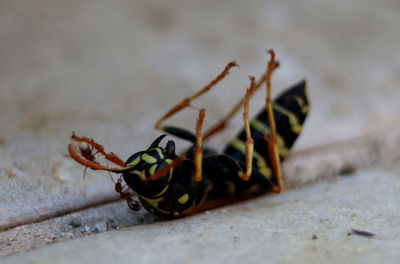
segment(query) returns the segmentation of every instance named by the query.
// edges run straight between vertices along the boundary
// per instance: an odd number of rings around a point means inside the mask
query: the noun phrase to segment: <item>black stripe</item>
[[[282,108],[294,114],[297,118],[300,125],[302,125],[307,115],[308,100],[307,99],[305,81],[303,81],[285,91],[273,102]],[[294,133],[292,126],[289,121],[289,117],[277,110],[273,110],[275,119],[277,133],[281,136],[284,141],[287,148],[290,149],[300,133]],[[264,157],[269,166],[270,162],[267,144],[264,138],[264,134],[260,131],[258,131],[251,126],[251,132],[254,142],[254,150]],[[241,152],[233,147],[228,145],[223,152],[239,160],[244,160],[244,153]],[[265,106],[256,116],[253,120],[257,120],[263,123],[267,127],[269,127],[269,121]],[[238,134],[237,138],[243,141],[247,140],[244,129]],[[303,106],[299,104],[299,98],[303,102]],[[285,158],[281,157],[281,161]]]

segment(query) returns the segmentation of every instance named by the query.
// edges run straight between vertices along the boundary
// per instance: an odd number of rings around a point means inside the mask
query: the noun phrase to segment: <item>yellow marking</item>
[[[146,178],[146,174],[144,170],[141,171],[137,170],[132,170],[130,171],[129,172],[129,173],[140,177],[141,180],[145,180]]]
[[[146,174],[144,170],[141,171],[137,170],[132,170],[134,171],[129,171],[130,174],[135,174],[133,175],[139,176],[142,181],[146,179]]]
[[[267,126],[261,121],[257,119],[255,119],[250,122],[251,126],[256,130],[264,134],[264,135],[269,136],[270,134],[270,128]],[[286,158],[289,154],[290,150],[286,146],[286,144],[283,138],[283,137],[278,134],[277,135],[277,142],[279,155],[283,158]]]
[[[294,96],[294,98],[297,102],[299,106],[303,106],[304,105],[304,101],[302,97],[298,96]]]
[[[302,129],[302,125],[299,122],[297,116],[293,113],[289,111],[281,106],[275,103],[273,103],[273,109],[287,116],[288,117],[291,128],[294,133],[298,134],[300,133]]]
[[[142,196],[139,197],[144,200],[155,208],[159,209],[158,208],[158,204],[159,202],[164,200],[164,197],[160,197],[155,199],[149,198]]]
[[[174,211],[173,215],[176,217],[180,216],[180,213],[178,211]]]
[[[171,168],[169,175],[168,181],[165,187],[157,194],[154,197],[150,198],[143,196],[139,194],[140,199],[144,200],[146,202],[151,206],[150,211],[155,210],[163,214],[169,215],[170,213],[169,211],[159,208],[159,202],[163,201],[165,200],[163,195],[166,193],[169,187],[169,184],[172,178],[173,174],[173,168]],[[145,175],[145,171],[140,171],[134,170],[136,171],[130,171],[130,173],[142,176],[143,175]],[[170,159],[165,159],[165,161],[169,164],[170,164],[174,161]],[[173,216],[180,216],[179,212],[175,211]],[[154,165],[149,169],[149,173],[151,171]],[[147,162],[149,161],[144,160]],[[143,178],[140,179],[144,180]]]
[[[134,175],[140,176],[141,172],[142,171],[136,170],[132,170],[128,172],[131,174],[136,174]]]
[[[169,183],[172,178],[174,168],[172,167],[170,170],[170,172],[168,182]],[[165,159],[164,161],[168,163],[169,164],[170,164],[174,161],[171,159]]]
[[[136,165],[141,161],[141,157],[139,155],[137,158],[125,166],[130,167],[132,167]]]
[[[158,166],[158,164],[155,164],[151,166],[149,170],[149,174],[152,175],[154,174]]]
[[[183,204],[185,204],[189,199],[189,195],[187,194],[182,195],[178,200],[178,203]]]
[[[144,169],[143,171],[141,171],[140,177],[143,182],[146,178],[146,173]]]
[[[309,105],[307,104],[308,105],[304,105],[301,109],[301,110],[303,114],[307,114],[309,111]]]
[[[160,159],[164,159],[164,155],[162,151],[159,147],[155,148],[152,148],[148,150],[153,150],[157,151],[160,158]]]
[[[174,167],[173,169],[172,167],[169,171],[168,182],[167,184],[169,184],[170,180],[171,181],[173,174]],[[165,160],[168,164],[172,163],[172,160],[170,159],[165,159]],[[149,172],[154,168],[152,167],[158,164],[156,164],[152,166],[149,170]]]
[[[231,181],[225,181],[225,183],[227,190],[228,194],[232,195],[235,194],[236,188],[235,184]]]
[[[169,177],[166,185],[159,193],[153,196],[153,198],[157,198],[160,197],[165,194],[166,191],[168,190],[170,181],[171,181],[173,173],[173,167],[170,171]]]
[[[146,162],[150,164],[153,164],[157,162],[157,159],[153,157],[146,153],[145,153],[141,155],[141,159]]]
[[[158,206],[159,206],[159,202],[164,201],[164,197],[160,197],[155,199],[148,198],[143,196],[138,195],[140,196],[140,199],[142,199],[152,206],[155,209],[160,212],[165,214],[169,214],[169,212],[165,210],[160,209]]]
[[[135,174],[133,175],[139,176],[142,181],[146,180],[147,176],[146,175],[146,171],[144,170],[132,170],[128,172],[131,174]],[[152,175],[154,174],[156,170],[158,165],[156,164],[155,164],[151,166],[149,170],[149,174]],[[168,180],[168,184],[169,183],[172,177],[173,173],[173,168],[171,168],[169,172]]]
[[[250,124],[253,128],[262,133],[265,135],[269,136],[270,134],[270,128],[267,126],[261,121],[257,119],[253,119],[255,120],[251,120]]]
[[[308,113],[309,109],[309,105],[307,104],[305,104],[305,102],[303,98],[299,96],[296,96],[294,97],[300,107],[303,114],[304,114]]]
[[[271,180],[272,179],[271,170],[269,167],[261,167],[257,169],[259,170],[258,171],[267,178]]]
[[[277,145],[278,145],[278,152],[280,157],[285,158],[289,155],[290,151],[287,147],[283,146],[280,146],[279,142]]]
[[[162,196],[168,189],[169,188],[169,184],[167,184],[160,193],[156,194],[153,198],[157,198]]]
[[[271,179],[272,175],[271,170],[267,165],[265,160],[259,153],[254,150],[253,155],[253,156],[256,161],[257,168],[260,173],[266,177],[266,178]],[[237,149],[243,153],[245,153],[245,143],[238,139],[234,139],[231,143],[231,147],[232,146]]]

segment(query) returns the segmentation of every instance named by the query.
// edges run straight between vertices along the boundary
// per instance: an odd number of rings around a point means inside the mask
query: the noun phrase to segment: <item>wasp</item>
[[[155,128],[166,133],[191,142],[192,146],[180,154],[176,154],[174,141],[169,139],[163,147],[161,142],[167,134],[160,135],[146,150],[135,153],[124,162],[116,154],[105,152],[103,146],[91,139],[73,134],[68,148],[70,155],[75,161],[88,168],[120,174],[119,179],[115,182],[115,189],[132,210],[140,210],[140,204],[132,198],[136,192],[142,207],[153,214],[169,218],[175,218],[196,213],[239,200],[250,188],[257,186],[262,189],[280,193],[283,185],[280,163],[289,155],[290,149],[301,132],[309,109],[309,104],[304,80],[286,90],[275,99],[271,101],[271,74],[280,65],[275,59],[275,53],[270,49],[266,72],[258,79],[250,76],[250,84],[245,94],[226,116],[203,133],[203,126],[206,109],[198,109],[198,116],[195,133],[183,128],[163,125],[166,120],[185,108],[191,107],[194,100],[207,92],[228,75],[231,68],[238,65],[234,62],[230,62],[216,78],[203,88],[190,97],[186,98],[167,111],[155,124]],[[230,141],[221,154],[202,144],[227,127],[229,120],[243,107],[244,127],[234,139]],[[248,118],[250,97],[265,84],[266,90],[265,105],[253,120]],[[108,166],[109,161],[117,166],[112,167]],[[99,161],[99,157],[104,158],[104,162]]]

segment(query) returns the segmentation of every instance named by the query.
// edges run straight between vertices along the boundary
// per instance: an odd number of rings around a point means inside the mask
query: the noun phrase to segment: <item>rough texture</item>
[[[396,142],[395,138],[400,138],[400,131],[394,131],[391,133],[387,133],[381,138],[374,136],[365,137],[349,142],[343,142],[332,145],[296,152],[285,162],[283,167],[285,187],[284,193],[290,189],[321,180],[334,180],[338,176],[350,176],[361,168],[389,167],[400,160],[400,145],[391,143]],[[104,232],[162,220],[152,216],[143,210],[137,213],[130,211],[124,202],[120,201],[101,206],[93,207],[89,209],[83,209],[76,212],[57,217],[38,223],[22,225],[0,233],[0,244],[3,245],[0,255],[7,255],[39,248],[54,243]],[[380,146],[382,150],[377,150],[375,146]]]
[[[162,262],[177,263],[258,263],[267,261],[273,263],[341,263],[345,262],[358,263],[396,263],[400,257],[398,214],[400,207],[400,171],[398,167],[393,169],[377,169],[360,171],[348,177],[337,178],[332,181],[322,182],[315,185],[288,191],[278,196],[268,196],[179,220],[132,227],[57,244],[22,255],[18,255],[3,259],[5,263],[30,263],[34,262],[45,263],[98,263],[123,262],[132,258],[137,263],[158,263]],[[352,233],[352,229],[368,231],[376,235],[369,238]]]
[[[0,226],[7,226],[75,210],[90,204],[96,204],[116,199],[107,175],[89,172],[83,182],[80,176],[83,168],[65,158],[68,137],[73,130],[82,135],[91,136],[125,159],[131,154],[146,147],[159,133],[153,130],[154,121],[180,98],[188,96],[218,73],[229,60],[236,59],[242,67],[233,70],[231,75],[209,95],[194,104],[207,108],[206,126],[218,120],[243,93],[250,73],[258,75],[264,70],[266,61],[265,49],[274,48],[283,67],[274,75],[274,93],[304,77],[308,80],[312,109],[303,134],[295,147],[302,148],[354,137],[364,133],[378,130],[383,125],[391,125],[397,118],[397,105],[399,94],[399,27],[398,4],[387,1],[358,1],[346,4],[314,1],[274,2],[255,1],[251,4],[238,1],[231,3],[207,1],[192,3],[152,1],[140,2],[122,1],[117,4],[88,1],[74,4],[52,1],[29,4],[3,0],[1,11],[1,33],[3,40],[0,44],[2,65],[0,71],[0,149]],[[227,132],[212,142],[221,149],[243,124],[239,114]],[[194,128],[195,111],[189,110],[170,122]],[[261,92],[251,103],[251,110],[255,112],[263,105],[263,96]],[[188,145],[178,140],[178,148],[182,149]]]
[[[59,240],[71,238],[68,230],[40,234],[41,228],[51,230],[53,221],[64,221],[74,212],[86,219],[92,214],[100,216],[93,223],[105,223],[104,217],[109,210],[125,216],[118,208],[118,202],[89,213],[85,209],[115,201],[117,197],[107,174],[88,171],[83,181],[83,168],[65,157],[68,137],[74,131],[80,135],[91,136],[124,159],[133,153],[147,147],[159,133],[152,128],[156,119],[180,99],[190,95],[209,81],[233,58],[240,64],[221,84],[193,105],[206,108],[206,127],[216,122],[246,90],[249,74],[260,75],[265,69],[267,49],[274,48],[282,65],[273,78],[274,94],[303,78],[307,78],[312,111],[295,148],[302,155],[294,155],[285,167],[287,186],[296,186],[344,171],[352,171],[353,167],[382,166],[382,160],[391,165],[398,161],[399,137],[390,130],[398,131],[398,103],[400,99],[400,26],[400,4],[395,1],[361,0],[341,2],[307,0],[293,1],[169,1],[85,1],[73,2],[53,1],[25,2],[4,0],[0,5],[0,146],[0,226],[1,234],[0,255],[30,248],[28,242],[19,248],[12,234],[19,234],[24,241],[24,228],[32,228],[31,236]],[[335,142],[358,138],[366,133],[373,135],[366,145],[357,139],[353,150],[344,149],[345,155],[334,154],[342,151],[322,152],[318,147],[331,142],[333,150],[342,148]],[[209,143],[220,150],[243,124],[240,113],[231,123],[229,129]],[[194,129],[196,111],[188,110],[169,122]],[[264,103],[264,92],[260,92],[251,102],[250,111],[254,114]],[[191,225],[192,218],[176,221],[177,225]],[[308,259],[309,251],[298,251],[299,259]],[[143,246],[161,247],[161,241],[151,241]],[[178,150],[186,149],[187,143],[177,139]],[[143,216],[128,221],[127,226],[140,222]],[[78,226],[71,237],[81,237]],[[220,220],[208,217],[209,226]],[[42,219],[51,219],[47,222],[31,224]],[[264,243],[269,244],[272,237],[266,236]],[[140,226],[140,232],[146,232],[146,226]],[[5,230],[17,226],[21,229]],[[380,249],[374,243],[371,248]],[[153,221],[144,217],[145,222]]]

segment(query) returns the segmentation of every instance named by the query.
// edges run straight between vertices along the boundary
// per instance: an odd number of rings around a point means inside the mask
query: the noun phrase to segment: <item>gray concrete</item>
[[[70,132],[93,137],[124,159],[134,152],[145,148],[159,133],[152,128],[155,120],[180,99],[193,93],[217,74],[233,58],[241,65],[212,92],[193,104],[207,109],[205,126],[215,123],[245,91],[249,74],[260,75],[265,69],[266,49],[274,48],[282,65],[273,78],[274,94],[303,78],[307,78],[312,108],[303,133],[295,147],[297,154],[284,165],[288,188],[337,174],[344,165],[376,169],[360,173],[373,178],[380,176],[381,167],[392,166],[398,159],[398,133],[399,113],[400,85],[400,5],[395,1],[359,0],[348,2],[304,0],[298,1],[198,1],[88,1],[72,2],[43,0],[34,2],[2,1],[0,7],[0,228],[0,255],[19,252],[53,243],[105,231],[109,212],[118,215],[113,217],[123,228],[154,220],[140,213],[124,223],[119,217],[129,214],[121,208],[107,174],[88,171],[83,181],[82,167],[65,157]],[[193,226],[194,234],[201,234],[203,224],[213,226],[221,223],[213,211],[201,225],[192,222],[197,216],[167,223],[141,226],[127,231],[153,229],[160,234],[167,234],[170,227]],[[211,144],[221,149],[243,124],[239,113],[226,132],[212,140]],[[170,122],[193,129],[197,112],[188,110]],[[68,226],[73,216],[88,221],[89,230],[72,229]],[[302,261],[314,255],[285,239]],[[263,104],[264,95],[261,91],[251,103],[251,113],[255,113]],[[142,245],[151,248],[162,248],[165,239],[156,239]],[[370,244],[370,252],[382,252],[375,237]],[[40,251],[14,256],[20,260],[47,250]],[[259,239],[268,244],[276,239],[270,235]],[[387,256],[394,256],[395,248],[387,246]],[[187,144],[177,139],[178,150],[186,148]],[[347,148],[337,150],[341,140],[346,140]],[[279,243],[280,249],[272,247],[277,253],[288,249]],[[389,226],[383,224],[381,233],[389,232]],[[367,140],[357,140],[366,133],[371,134]],[[394,176],[393,171],[383,174],[385,179]],[[108,242],[100,235],[90,239]],[[348,193],[337,192],[338,197],[347,197]],[[276,226],[286,221],[275,218]],[[73,240],[68,245],[79,244],[81,240]],[[246,255],[256,257],[258,250]],[[342,246],[338,238],[337,248]],[[270,199],[284,199],[279,196]],[[122,231],[111,235],[121,235]]]
[[[285,191],[294,188],[323,180],[334,180],[338,176],[351,175],[360,168],[389,168],[400,160],[400,145],[392,142],[397,142],[400,137],[400,131],[394,131],[390,133],[385,133],[383,137],[372,136],[335,144],[293,153],[289,159],[285,161],[283,168],[285,187]],[[87,236],[113,230],[117,230],[147,223],[152,223],[159,220],[143,210],[136,213],[129,210],[125,202],[119,201],[79,210],[75,212],[56,217],[37,223],[29,223],[20,225],[0,233],[0,242],[1,248],[0,255],[8,255],[35,249],[54,243]]]
[[[159,133],[152,128],[155,120],[179,99],[191,94],[213,77],[229,60],[236,59],[241,66],[209,95],[194,104],[207,108],[206,126],[217,121],[244,92],[250,74],[259,75],[264,70],[266,60],[265,49],[274,48],[282,65],[273,77],[274,93],[304,77],[308,80],[312,109],[303,134],[295,148],[299,149],[350,138],[391,126],[398,117],[400,53],[399,48],[400,23],[396,3],[380,1],[357,1],[346,4],[327,2],[302,1],[295,4],[279,1],[266,3],[257,0],[251,4],[238,1],[231,3],[206,1],[191,3],[155,1],[146,3],[125,1],[114,3],[86,1],[74,4],[53,1],[31,4],[12,1],[2,1],[0,56],[2,63],[0,74],[0,157],[1,187],[0,226],[4,227],[78,209],[88,204],[98,204],[116,198],[107,176],[89,172],[85,180],[81,179],[82,168],[64,157],[69,136],[73,130],[82,135],[91,136],[125,159],[131,154],[146,147]],[[243,123],[239,114],[227,132],[211,142],[220,149]],[[170,122],[194,128],[195,111],[189,110]],[[263,96],[261,92],[252,102],[251,113],[263,105]],[[178,148],[183,149],[188,145],[178,140]]]
[[[3,263],[114,263],[118,262],[153,263],[266,263],[397,263],[400,256],[400,228],[398,224],[400,205],[400,166],[390,169],[377,169],[360,171],[352,175],[285,192],[281,195],[269,195],[247,202],[230,206],[178,220],[131,227],[57,244],[21,255],[5,258]],[[366,230],[376,235],[370,238],[351,234],[352,229]]]

